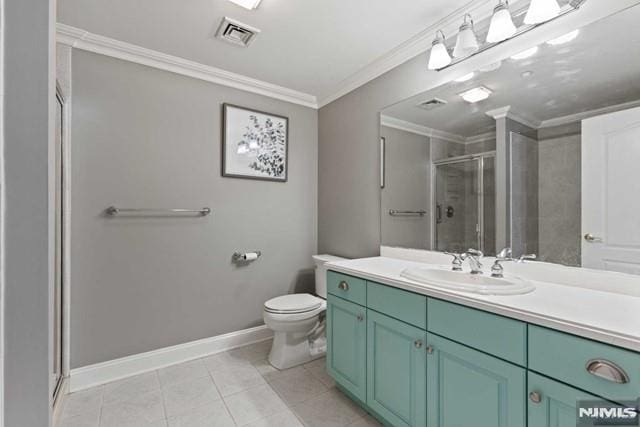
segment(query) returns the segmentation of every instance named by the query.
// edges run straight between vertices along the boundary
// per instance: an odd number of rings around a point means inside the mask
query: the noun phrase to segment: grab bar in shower
[[[120,215],[143,216],[182,216],[191,214],[195,214],[201,216],[207,216],[213,211],[207,207],[199,209],[159,209],[137,208],[119,208],[114,206],[110,206],[104,211],[107,215],[112,217]]]
[[[408,216],[423,217],[428,213],[424,210],[414,211],[408,211],[390,210],[389,213],[390,216]]]

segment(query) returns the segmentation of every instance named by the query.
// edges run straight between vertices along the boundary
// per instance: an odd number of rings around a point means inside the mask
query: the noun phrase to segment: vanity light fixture
[[[564,35],[548,41],[546,43],[553,46],[568,43],[576,39],[579,33],[579,30],[575,30],[571,32]]]
[[[550,20],[558,16],[561,10],[557,0],[532,0],[527,13],[523,22],[527,25],[533,25],[542,23]]]
[[[250,149],[249,144],[248,144],[244,141],[243,141],[239,143],[237,149],[237,154],[242,155],[246,154],[250,152]]]
[[[474,29],[474,25],[473,20],[470,14],[465,14],[464,16],[462,25],[460,26],[456,44],[453,54],[454,58],[459,58],[467,56],[475,52],[479,49],[479,45],[477,39]]]
[[[459,94],[459,96],[463,98],[466,102],[471,103],[476,103],[485,100],[491,96],[492,91],[484,86],[480,86],[469,90]]]
[[[445,45],[445,36],[442,30],[438,30],[435,38],[433,42],[428,65],[428,70],[434,70],[442,68],[448,65],[453,61]]]
[[[522,60],[531,57],[537,53],[539,49],[539,47],[537,46],[533,46],[535,47],[530,48],[515,55],[511,56],[511,59],[516,60]]]
[[[454,80],[457,82],[465,82],[470,80],[475,76],[475,72],[471,72],[471,73],[464,75]]]
[[[508,0],[500,0],[499,4],[495,7],[486,41],[489,43],[499,43],[512,37],[517,33],[517,29],[513,21],[509,8]]]
[[[249,10],[253,10],[257,9],[261,1],[262,0],[228,0],[235,4]]]

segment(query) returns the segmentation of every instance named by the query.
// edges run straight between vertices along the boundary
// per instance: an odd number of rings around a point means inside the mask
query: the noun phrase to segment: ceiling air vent
[[[432,110],[439,107],[444,105],[447,104],[447,101],[437,98],[435,98],[421,103],[417,105],[417,107],[428,111],[428,110]]]
[[[216,33],[216,37],[233,44],[245,47],[249,46],[260,32],[260,30],[227,17],[224,17]]]

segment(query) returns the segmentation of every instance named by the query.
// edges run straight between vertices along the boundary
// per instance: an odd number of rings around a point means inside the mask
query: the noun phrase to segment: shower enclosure
[[[481,250],[488,255],[496,255],[495,234],[496,223],[495,218],[495,152],[488,152],[476,155],[455,157],[434,162],[435,175],[434,210],[435,214],[434,239],[434,246],[437,251],[448,251],[460,253],[472,248]]]

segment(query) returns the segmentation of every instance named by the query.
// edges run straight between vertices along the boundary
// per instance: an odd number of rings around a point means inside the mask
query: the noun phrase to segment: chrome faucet
[[[508,261],[515,261],[512,257],[512,248],[505,248],[499,252],[496,256],[496,260],[493,265],[491,269],[492,275],[490,275],[494,278],[504,278],[504,269],[501,263]]]
[[[462,260],[468,259],[471,269],[471,274],[476,275],[484,274],[482,270],[483,265],[481,262],[481,260],[484,255],[481,251],[474,249],[469,249],[466,253],[462,255]]]
[[[461,254],[454,253],[450,252],[444,252],[445,254],[453,257],[454,258],[452,262],[452,271],[462,271],[462,267],[464,259],[463,255]]]

